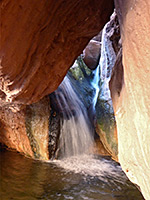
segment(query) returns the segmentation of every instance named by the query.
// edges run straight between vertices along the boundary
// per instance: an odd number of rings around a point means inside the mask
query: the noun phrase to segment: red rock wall
[[[0,75],[0,98],[1,106],[8,104],[17,109],[18,109],[15,104],[29,104],[37,101],[47,94],[48,94],[55,90],[63,79],[68,69],[72,64],[75,59],[82,51],[90,39],[100,31],[108,19],[113,10],[113,0],[88,0],[82,1],[78,0],[74,1],[54,0],[17,0],[13,1],[9,0],[0,0],[1,26],[1,32],[0,56],[1,60]],[[12,102],[17,103],[12,105]]]
[[[136,1],[129,0],[125,1],[119,0],[115,0],[116,7],[118,15],[120,21],[122,41],[123,51],[123,57],[124,83],[121,90],[120,95],[116,96],[115,87],[112,91],[113,103],[116,117],[118,134],[119,154],[119,160],[121,164],[123,169],[126,173],[130,180],[139,185],[144,196],[148,200],[150,199],[150,130],[150,19],[150,0]]]

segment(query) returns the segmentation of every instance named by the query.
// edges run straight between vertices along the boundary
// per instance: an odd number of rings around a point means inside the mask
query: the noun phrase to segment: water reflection
[[[64,200],[69,199],[80,200],[84,199],[93,200],[136,200],[142,200],[143,198],[139,192],[130,182],[126,180],[122,183],[119,180],[119,178],[111,177],[114,175],[108,172],[108,176],[102,180],[98,175],[94,176],[86,171],[85,166],[83,171],[80,167],[75,173],[75,170],[72,171],[64,166],[66,169],[62,168],[61,165],[63,161],[59,161],[55,163],[46,163],[25,158],[25,157],[15,152],[1,151],[0,154],[0,199],[3,200]],[[109,167],[111,162],[113,166],[114,165],[113,161],[108,161],[106,160],[105,164],[109,162]],[[120,174],[120,169],[116,166],[116,170]],[[104,162],[104,158],[98,158],[100,159]],[[97,165],[95,161],[93,167]],[[118,177],[124,176],[122,173]],[[96,167],[95,171],[99,170]]]

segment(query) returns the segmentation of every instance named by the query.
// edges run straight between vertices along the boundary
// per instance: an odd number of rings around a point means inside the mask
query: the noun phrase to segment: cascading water
[[[61,117],[60,122],[61,126],[60,131],[60,135],[58,149],[60,159],[61,158],[72,156],[79,155],[79,154],[88,153],[90,148],[93,144],[93,140],[92,129],[90,126],[90,122],[87,116],[87,112],[85,107],[79,98],[74,90],[68,77],[66,76],[63,81],[59,87],[59,89],[55,91],[55,97],[58,105],[61,112]]]
[[[108,85],[112,69],[113,63],[115,60],[115,56],[114,52],[109,52],[111,44],[107,37],[107,24],[103,30],[102,39],[102,43],[100,63],[95,70],[89,73],[86,69],[81,69],[82,78],[78,80],[78,79],[71,80],[75,76],[67,75],[57,90],[52,94],[53,98],[51,102],[54,102],[54,109],[60,118],[60,129],[59,140],[55,157],[59,158],[49,162],[64,170],[65,175],[68,172],[76,175],[75,176],[83,177],[83,181],[78,190],[79,183],[75,184],[68,189],[68,187],[64,189],[61,193],[56,193],[61,197],[64,195],[64,199],[110,199],[114,200],[118,199],[129,199],[123,191],[132,190],[132,186],[118,164],[110,159],[109,157],[102,157],[98,155],[94,155],[92,151],[88,154],[90,149],[92,149],[94,143],[93,134],[94,125],[93,121],[88,119],[95,114],[95,107],[97,102],[97,98],[102,98],[102,101],[106,101],[109,105],[108,107],[111,107],[111,99]],[[76,61],[72,71],[79,67],[85,67],[82,65],[80,66]],[[78,95],[80,92],[82,95],[82,102]],[[82,89],[77,85],[82,83]],[[88,190],[88,194],[84,194],[86,189]],[[98,191],[101,186],[102,188],[101,192]],[[76,198],[76,194],[79,194],[79,198]],[[76,93],[74,87],[77,89],[78,93]],[[76,86],[76,80],[79,82]],[[100,70],[101,72],[101,81],[100,78]],[[78,72],[76,76],[80,76]],[[86,185],[85,189],[82,185]],[[64,194],[67,190],[67,195]],[[109,57],[110,53],[113,55]],[[88,100],[88,93],[90,97]],[[84,106],[83,102],[85,103],[86,107]],[[90,195],[94,193],[93,197]],[[98,94],[100,89],[100,95]],[[102,112],[102,118],[104,117]]]
[[[93,74],[94,76],[94,77],[91,83],[92,87],[95,89],[95,93],[93,97],[93,110],[95,110],[95,106],[97,101],[97,99],[99,92],[99,88],[100,74],[100,66],[98,65],[96,69],[95,69]]]
[[[117,192],[118,191],[122,190],[122,185],[124,185],[127,180],[125,174],[121,171],[121,167],[114,163],[108,158],[108,160],[104,158],[95,155],[89,154],[84,154],[89,152],[90,148],[92,148],[93,144],[93,131],[90,125],[91,125],[88,117],[86,109],[84,105],[74,90],[72,85],[68,77],[66,76],[63,81],[59,87],[54,93],[55,98],[56,102],[61,117],[60,124],[61,122],[60,135],[58,149],[58,160],[53,160],[57,167],[61,167],[67,171],[71,171],[77,175],[83,176],[85,182],[91,182],[95,180],[99,182],[103,185],[102,187],[110,188],[115,187]],[[94,72],[93,87],[95,87],[95,93],[93,101],[93,106],[95,106],[99,89],[98,85],[99,79],[99,65]],[[84,194],[81,194],[81,199],[84,199]],[[69,195],[68,200],[69,198],[73,199]]]

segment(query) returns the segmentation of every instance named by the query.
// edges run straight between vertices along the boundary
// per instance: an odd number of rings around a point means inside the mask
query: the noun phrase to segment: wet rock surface
[[[49,146],[48,144],[49,158],[52,159],[57,159],[57,152],[59,151],[58,146],[59,139],[60,133],[60,114],[53,108],[55,107],[51,107],[51,110],[49,122]],[[51,101],[52,103],[52,98]]]
[[[0,143],[6,145],[9,149],[13,149],[29,157],[45,160],[49,159],[48,148],[49,123],[50,109],[50,107],[49,98],[45,97],[37,103],[32,104],[29,106],[27,106],[22,110],[15,113],[10,110],[11,109],[5,108],[1,108],[0,111]]]
[[[30,141],[30,143],[32,150],[34,154],[34,158],[44,160],[48,160],[49,158],[48,146],[49,136],[49,126],[50,108],[50,101],[48,96],[46,96],[38,102],[36,103],[34,103],[26,107],[25,118],[26,133]]]

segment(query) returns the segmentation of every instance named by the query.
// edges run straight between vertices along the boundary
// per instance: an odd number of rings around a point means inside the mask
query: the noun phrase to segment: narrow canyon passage
[[[30,0],[26,1],[20,0],[13,1],[9,0],[0,0],[0,7],[0,130],[0,198],[4,199],[32,199],[113,199],[150,199],[150,147],[149,143],[150,139],[150,108],[149,104],[150,94],[150,76],[149,69],[150,55],[149,34],[150,2],[146,0],[142,1],[100,0],[71,1],[57,0]]]
[[[135,186],[129,181],[118,163],[111,159],[110,152],[107,152],[103,146],[96,145],[95,141],[98,136],[98,141],[100,144],[100,139],[95,131],[95,127],[97,122],[96,117],[96,107],[101,101],[100,97],[103,96],[103,101],[106,93],[106,102],[108,102],[108,82],[100,85],[102,73],[106,77],[107,70],[100,72],[100,65],[105,56],[102,54],[97,66],[94,70],[88,69],[81,56],[76,61],[56,91],[49,95],[49,99],[51,110],[48,111],[52,113],[49,120],[49,154],[50,160],[42,162],[37,160],[32,160],[25,157],[14,152],[9,152],[6,150],[1,150],[0,153],[1,172],[0,177],[1,182],[0,193],[2,198],[6,200],[11,199],[21,200],[26,199],[37,200],[35,199],[48,200],[71,199],[110,200],[130,200],[134,199],[139,200],[143,200],[142,196]],[[28,120],[28,126],[30,125],[31,131],[35,126],[39,128],[44,121],[38,120],[38,124],[34,118],[30,117]],[[38,141],[36,136],[34,133],[34,138],[39,145],[36,149],[35,154],[37,156],[41,153],[40,149],[41,141]],[[43,130],[38,128],[38,133]],[[104,37],[106,32],[104,28]],[[34,111],[34,115],[38,113]],[[101,49],[102,52],[106,52]],[[35,107],[33,111],[37,108]]]

